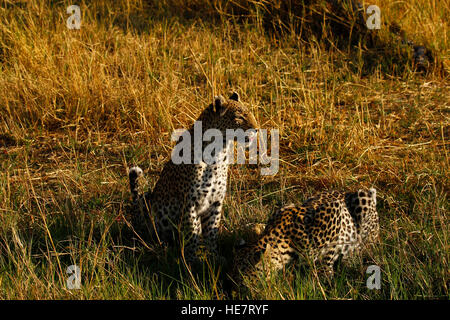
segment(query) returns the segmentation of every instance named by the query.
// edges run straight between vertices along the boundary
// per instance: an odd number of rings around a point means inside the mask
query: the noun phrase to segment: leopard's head
[[[213,103],[207,108],[203,112],[199,119],[203,121],[204,125],[203,129],[217,129],[225,133],[227,129],[241,129],[245,131],[251,129],[257,130],[258,124],[252,112],[240,101],[239,96],[235,91],[227,100],[222,96],[216,96]]]
[[[244,278],[249,278],[249,280],[253,280],[258,271],[256,267],[261,259],[264,255],[264,251],[260,250],[262,249],[254,243],[246,244],[240,244],[235,247],[233,251],[233,260],[230,272],[228,275],[234,289],[239,291],[239,288],[243,286]]]

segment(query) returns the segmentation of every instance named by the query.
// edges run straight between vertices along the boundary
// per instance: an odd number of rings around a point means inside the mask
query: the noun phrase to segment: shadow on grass
[[[337,48],[346,60],[352,60],[355,70],[364,76],[380,71],[387,74],[400,75],[416,67],[420,71],[430,70],[436,54],[421,45],[417,46],[405,36],[405,32],[396,24],[383,25],[381,30],[369,30],[366,25],[367,16],[358,1],[352,0],[341,1],[337,0],[320,1],[314,0],[272,1],[264,4],[256,1],[242,0],[234,2],[222,1],[193,1],[188,4],[173,0],[147,1],[130,6],[120,2],[97,1],[81,3],[82,18],[86,24],[93,24],[94,21],[107,29],[116,27],[125,33],[146,34],[157,24],[178,24],[186,26],[198,25],[214,30],[228,22],[238,27],[251,24],[261,31],[261,35],[272,39],[275,44],[290,39],[300,39],[304,44],[319,40],[327,50],[333,50]],[[15,4],[5,3],[1,5],[19,16],[24,12],[34,9],[21,2]],[[65,12],[64,4],[59,1],[51,0],[48,5],[54,10],[49,18],[55,20],[60,19],[59,13]],[[8,61],[6,51],[0,47],[0,60]],[[439,70],[446,71],[438,62]],[[236,33],[236,42],[240,36]]]
[[[389,74],[400,75],[416,66],[419,71],[426,71],[434,56],[429,49],[413,51],[413,47],[417,47],[410,39],[406,38],[405,33],[397,24],[393,23],[388,26],[383,25],[383,30],[388,36],[382,37],[379,30],[369,30],[366,25],[367,16],[364,8],[356,0],[348,0],[344,1],[334,0],[323,1],[311,0],[286,1],[261,3],[256,1],[244,0],[235,2],[221,1],[194,1],[188,4],[170,0],[158,2],[145,1],[142,6],[138,6],[115,11],[116,15],[111,21],[111,9],[108,5],[104,6],[93,4],[91,8],[95,14],[93,18],[105,24],[120,28],[126,33],[146,34],[153,26],[154,22],[175,23],[190,26],[195,24],[209,27],[213,30],[226,22],[230,22],[237,26],[249,23],[259,27],[264,36],[271,38],[274,43],[279,43],[292,37],[299,38],[306,43],[316,40],[323,41],[327,50],[338,48],[349,60],[360,55],[360,61],[355,64],[363,76],[379,71]]]

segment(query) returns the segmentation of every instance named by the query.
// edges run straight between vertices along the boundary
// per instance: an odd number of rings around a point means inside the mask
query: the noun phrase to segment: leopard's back
[[[362,243],[378,236],[378,215],[376,211],[376,193],[371,189],[369,190],[359,190],[354,193],[344,193],[335,191],[319,193],[305,201],[301,206],[290,205],[275,211],[269,219],[266,228],[256,243],[247,247],[236,255],[235,267],[233,274],[239,278],[239,274],[253,275],[260,271],[264,271],[267,275],[270,270],[279,270],[294,259],[301,257],[324,263],[329,273],[333,273],[333,266],[340,255],[346,260],[352,256],[355,252],[359,251]],[[349,201],[353,206],[348,206]],[[371,198],[371,203],[367,202]]]

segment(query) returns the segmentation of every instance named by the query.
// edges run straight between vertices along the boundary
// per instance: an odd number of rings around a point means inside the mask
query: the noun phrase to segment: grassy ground
[[[126,225],[130,198],[126,175],[129,164],[139,164],[145,171],[152,187],[173,146],[169,136],[174,129],[188,127],[216,94],[227,95],[235,89],[253,111],[262,128],[280,130],[280,170],[276,176],[260,176],[258,168],[242,165],[232,166],[225,206],[221,245],[225,256],[230,257],[232,244],[248,230],[248,223],[263,222],[275,207],[290,202],[299,203],[317,191],[328,189],[351,190],[361,187],[375,187],[378,191],[378,210],[381,221],[381,243],[371,255],[339,269],[332,281],[317,275],[314,268],[299,267],[274,277],[236,298],[291,299],[397,299],[449,298],[449,114],[450,106],[448,78],[436,69],[424,75],[414,72],[407,60],[400,64],[387,52],[378,52],[381,58],[370,64],[363,58],[373,52],[361,46],[344,48],[330,45],[334,39],[311,37],[307,42],[295,32],[276,38],[261,26],[257,10],[254,17],[239,19],[223,14],[213,19],[206,15],[176,13],[183,5],[173,1],[162,1],[152,7],[139,0],[117,1],[77,1],[82,11],[81,30],[68,30],[66,8],[72,2],[34,0],[26,2],[0,0],[0,299],[218,299],[225,297],[221,283],[226,266],[206,266],[191,273],[181,264],[176,253],[159,249],[153,243],[141,244]],[[392,3],[372,0],[381,7],[383,21],[396,21],[416,42],[427,44],[447,66],[449,1],[416,0]],[[373,263],[381,267],[381,290],[367,290],[365,269]],[[73,263],[81,267],[81,290],[68,290],[66,268]],[[411,55],[400,43],[391,42],[396,53]],[[381,39],[390,39],[384,24],[379,32]],[[214,2],[205,0],[205,8],[216,8]]]

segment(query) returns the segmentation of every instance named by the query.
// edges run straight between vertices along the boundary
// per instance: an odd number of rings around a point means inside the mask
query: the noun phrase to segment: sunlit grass
[[[383,65],[371,65],[364,60],[365,48],[345,50],[327,46],[334,39],[306,40],[294,33],[278,39],[264,29],[257,14],[248,20],[222,14],[216,20],[188,10],[201,4],[206,12],[220,12],[222,1],[162,1],[152,9],[142,0],[81,2],[82,26],[80,30],[68,30],[66,9],[70,2],[34,0],[22,3],[0,0],[0,297],[6,299],[221,299],[227,297],[221,281],[228,266],[203,266],[197,270],[187,270],[177,252],[160,248],[153,243],[141,244],[126,224],[130,199],[126,170],[130,164],[139,164],[145,171],[152,187],[173,145],[169,138],[174,129],[187,127],[212,100],[213,96],[238,91],[245,103],[251,108],[262,128],[280,130],[280,170],[276,176],[261,176],[255,166],[233,166],[230,173],[221,240],[222,253],[231,261],[233,244],[242,236],[247,236],[249,223],[264,222],[274,207],[292,202],[299,203],[317,191],[328,189],[350,190],[361,187],[376,187],[379,196],[378,206],[381,222],[381,244],[372,255],[356,260],[351,266],[339,268],[333,281],[316,274],[314,268],[299,267],[261,283],[237,298],[280,299],[373,299],[448,298],[449,124],[449,84],[442,72],[415,73],[406,58],[403,67],[382,59]],[[383,22],[396,21],[414,41],[431,46],[443,62],[448,61],[448,1],[415,0],[407,2],[372,1],[381,7]],[[382,290],[375,291],[366,289],[366,268],[373,263],[382,268]],[[66,268],[73,263],[81,267],[82,285],[80,290],[68,290]],[[390,40],[387,30],[382,28],[379,33],[381,39]],[[393,42],[400,53],[408,51]]]

